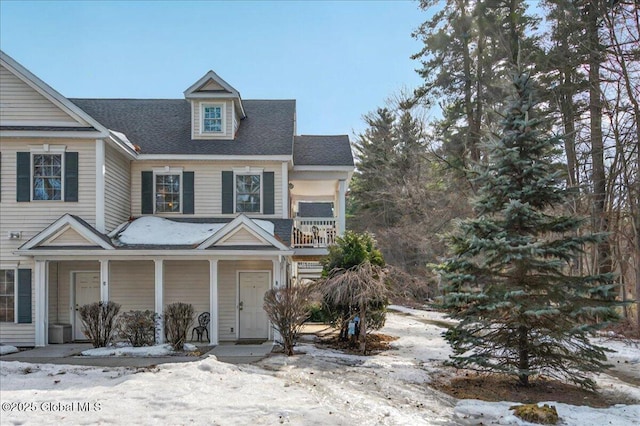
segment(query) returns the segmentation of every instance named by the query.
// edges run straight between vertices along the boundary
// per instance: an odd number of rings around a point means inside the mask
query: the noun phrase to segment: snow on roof
[[[141,217],[128,224],[115,238],[119,243],[127,245],[192,245],[199,244],[213,235],[225,226],[227,223],[194,223],[178,222],[162,218],[161,217]],[[263,220],[252,220],[259,226],[271,235],[274,235],[274,223]]]

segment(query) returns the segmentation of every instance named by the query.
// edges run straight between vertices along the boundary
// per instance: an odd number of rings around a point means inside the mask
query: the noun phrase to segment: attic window
[[[201,109],[202,125],[202,133],[224,133],[224,123],[225,111],[224,104],[203,104]]]

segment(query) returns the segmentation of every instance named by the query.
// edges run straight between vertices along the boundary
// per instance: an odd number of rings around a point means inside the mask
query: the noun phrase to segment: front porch
[[[167,305],[178,302],[192,304],[195,312],[193,327],[197,325],[197,316],[204,312],[209,312],[211,316],[208,328],[209,340],[198,343],[209,345],[246,339],[258,339],[273,340],[273,331],[262,307],[263,297],[268,288],[282,285],[286,264],[283,258],[277,256],[270,258],[217,258],[180,260],[161,258],[106,259],[92,260],[36,260],[36,271],[43,270],[35,276],[36,300],[43,300],[39,307],[43,314],[36,321],[36,346],[43,346],[51,342],[48,335],[50,324],[70,324],[73,341],[85,341],[78,310],[81,305],[99,301],[112,301],[121,305],[121,312],[136,310],[150,310],[162,316]],[[161,321],[156,334],[159,344],[164,341]],[[193,335],[189,329],[188,339]]]

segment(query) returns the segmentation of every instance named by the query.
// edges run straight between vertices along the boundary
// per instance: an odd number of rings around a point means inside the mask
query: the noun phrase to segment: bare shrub
[[[130,342],[132,346],[136,347],[147,346],[152,346],[155,342],[155,322],[156,316],[155,312],[148,310],[143,311],[130,311],[119,316],[117,326],[118,335]]]
[[[193,305],[179,302],[167,305],[164,320],[165,332],[168,342],[172,345],[175,350],[182,350],[187,338],[187,333],[193,324],[195,312]]]
[[[84,329],[84,333],[91,342],[94,347],[105,347],[112,341],[115,330],[115,319],[120,310],[121,306],[114,302],[110,301],[106,303],[97,302],[81,306],[79,310]]]
[[[279,332],[282,338],[282,342],[278,342],[283,346],[286,355],[290,356],[294,354],[293,349],[297,339],[297,336],[303,324],[310,316],[311,311],[309,302],[311,291],[308,285],[299,284],[295,286],[284,288],[274,288],[267,291],[264,297],[264,309],[274,326]]]

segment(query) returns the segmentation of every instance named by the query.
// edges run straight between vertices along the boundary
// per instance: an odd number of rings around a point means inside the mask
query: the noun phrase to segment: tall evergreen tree
[[[440,265],[440,270],[447,283],[444,305],[460,323],[444,335],[455,351],[451,361],[456,366],[516,375],[521,385],[528,385],[530,377],[542,374],[562,378],[591,389],[596,386],[588,374],[605,368],[605,349],[589,342],[589,332],[617,318],[614,308],[615,302],[606,297],[613,286],[611,275],[573,276],[567,273],[569,263],[578,255],[585,244],[597,244],[602,238],[597,235],[576,236],[573,232],[583,223],[578,218],[557,214],[555,208],[562,206],[567,192],[561,184],[561,176],[553,162],[560,141],[545,134],[545,116],[537,116],[536,102],[530,76],[520,72],[512,79],[516,94],[505,112],[501,139],[489,148],[489,162],[478,178],[478,197],[474,205],[478,217],[461,222],[457,231],[448,238],[453,256]]]

